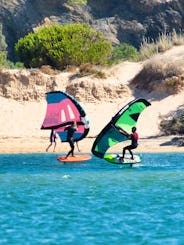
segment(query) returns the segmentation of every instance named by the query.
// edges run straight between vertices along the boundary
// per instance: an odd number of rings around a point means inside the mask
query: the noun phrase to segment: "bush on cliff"
[[[113,49],[112,56],[109,63],[119,63],[117,62],[127,60],[132,61],[137,61],[139,57],[139,53],[135,47],[131,45],[124,43],[126,44],[121,44],[114,47]]]
[[[68,0],[67,3],[71,5],[80,4],[78,5],[82,4],[86,5],[87,4],[87,0]]]
[[[0,68],[7,68],[11,69],[20,68],[24,68],[24,65],[20,62],[12,63],[14,62],[12,62],[7,59],[7,56],[5,52],[0,52]]]
[[[170,135],[183,134],[184,132],[184,113],[179,116],[176,116],[169,119],[165,119],[161,120],[160,125],[161,132],[165,134],[166,135]]]
[[[111,43],[107,41],[101,32],[98,32],[85,24],[70,24],[65,26],[58,25],[54,25],[47,27],[43,27],[39,29],[34,33],[30,33],[23,38],[19,39],[19,40],[15,47],[17,54],[20,59],[28,68],[33,67],[40,67],[43,65],[49,65],[53,67],[58,69],[62,69],[70,65],[79,65],[87,63],[96,64],[103,64],[107,58],[111,56],[112,48]]]

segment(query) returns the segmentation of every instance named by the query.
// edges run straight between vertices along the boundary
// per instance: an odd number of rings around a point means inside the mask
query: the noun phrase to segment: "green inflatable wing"
[[[114,145],[120,142],[128,140],[128,137],[117,131],[114,126],[121,128],[126,133],[130,135],[132,131],[132,127],[136,126],[137,121],[142,111],[147,107],[151,105],[147,100],[140,98],[132,101],[122,108],[112,119],[102,130],[96,138],[94,142],[91,150],[94,155],[98,157],[103,158],[107,150]]]

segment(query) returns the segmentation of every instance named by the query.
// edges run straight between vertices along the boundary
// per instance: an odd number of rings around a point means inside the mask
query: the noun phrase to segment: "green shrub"
[[[5,52],[0,52],[0,67],[2,67],[7,63],[6,54]]]
[[[137,61],[138,57],[139,57],[139,53],[136,49],[136,48],[131,45],[127,44],[122,44],[115,46],[113,50],[111,59],[110,60],[111,63],[116,63],[120,61],[126,60],[133,61]]]
[[[23,38],[19,39],[19,40],[15,47],[17,54],[20,59],[25,65],[27,67],[40,67],[43,65],[49,65],[55,68],[62,69],[70,65],[78,66],[85,63],[97,64],[101,64],[105,63],[106,59],[111,56],[112,48],[111,43],[107,41],[101,32],[98,32],[85,24],[70,24],[63,26],[58,25],[54,25],[47,27],[43,27],[39,29],[34,33],[29,34]]]
[[[87,4],[87,0],[68,0],[68,4],[73,5],[78,4],[82,4],[86,5]]]
[[[20,62],[16,62],[14,65],[14,68],[24,68],[24,64]]]
[[[16,68],[24,68],[24,64],[20,62],[16,62],[15,64],[12,62],[8,60],[7,59],[6,53],[4,52],[0,52],[0,68],[4,68],[2,67],[7,68],[13,69]]]

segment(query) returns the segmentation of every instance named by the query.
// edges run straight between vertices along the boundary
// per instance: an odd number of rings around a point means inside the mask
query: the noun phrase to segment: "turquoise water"
[[[184,152],[163,154],[142,154],[142,163],[136,167],[130,168],[124,168],[120,165],[111,164],[95,157],[89,161],[81,163],[61,163],[56,160],[56,154],[0,154],[0,244],[15,244],[19,245],[40,244],[56,245],[61,244],[83,245],[136,244],[155,244],[180,245],[184,244]]]

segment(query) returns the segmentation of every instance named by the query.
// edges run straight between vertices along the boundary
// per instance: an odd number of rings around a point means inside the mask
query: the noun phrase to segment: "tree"
[[[43,27],[39,29],[34,33],[30,33],[23,38],[19,39],[19,40],[15,47],[17,54],[20,59],[25,65],[27,67],[40,67],[43,65],[51,65],[52,67],[61,69],[69,65],[80,65],[85,63],[98,64],[102,64],[111,56],[112,48],[111,43],[106,40],[102,33],[97,31],[90,27],[86,24],[71,24],[63,26],[59,25],[54,25],[47,27]]]

